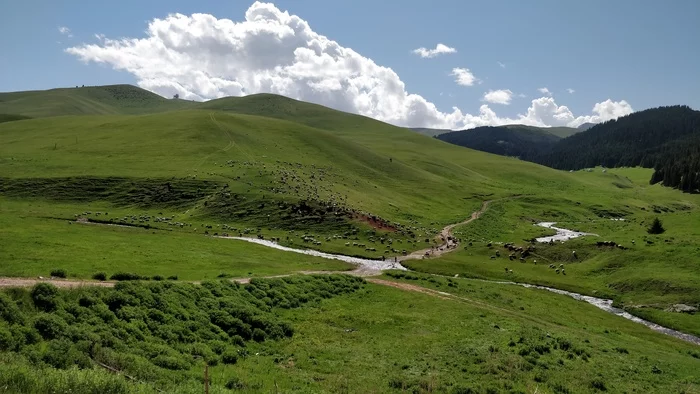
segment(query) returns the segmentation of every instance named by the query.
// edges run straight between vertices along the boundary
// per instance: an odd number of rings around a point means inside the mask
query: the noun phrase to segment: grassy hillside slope
[[[13,114],[0,114],[0,123],[15,121],[29,119],[29,117],[21,115]]]
[[[410,130],[417,132],[420,134],[432,137],[452,131],[452,130],[448,129],[444,129],[422,128],[410,128]]]
[[[491,248],[483,246],[492,241],[526,243],[534,237],[553,233],[533,224],[539,221],[563,222],[620,242],[643,244],[646,224],[657,215],[681,235],[697,216],[700,199],[667,188],[647,185],[637,173],[565,172],[518,160],[463,148],[378,121],[275,95],[253,95],[241,98],[228,98],[192,105],[197,108],[136,116],[114,115],[67,116],[0,123],[0,202],[14,209],[6,211],[9,229],[0,233],[0,241],[29,245],[39,234],[46,242],[31,254],[38,260],[58,244],[64,222],[55,220],[80,217],[170,231],[186,237],[227,233],[279,237],[282,244],[374,258],[397,255],[434,244],[433,237],[443,226],[464,220],[486,200],[495,200],[485,217],[458,231],[458,235],[475,246],[441,259],[412,262],[410,267],[426,271],[504,279],[503,260],[490,261]],[[573,247],[587,251],[565,277],[537,267],[514,270],[520,280],[564,286],[582,292],[599,292],[634,306],[652,305],[661,311],[678,302],[700,303],[699,275],[693,251],[698,241],[685,237],[681,247],[659,238],[647,247],[612,254],[594,245],[600,239],[591,237],[560,246],[541,245],[543,258],[558,264],[567,263],[564,251]],[[20,251],[4,252],[6,274],[45,272],[47,264],[23,271]],[[613,215],[636,225],[622,239],[619,227],[592,225]],[[57,258],[52,264],[66,265],[75,276],[86,277],[89,271]],[[669,319],[687,328],[695,319],[672,313]],[[234,273],[247,273],[251,262],[241,262],[228,270]],[[209,275],[224,268],[218,263],[201,273]],[[118,213],[110,217],[96,216],[95,211]],[[636,269],[634,279],[622,280]],[[663,290],[676,285],[683,291]],[[289,272],[302,268],[291,264]],[[24,222],[31,228],[17,228]],[[160,221],[166,215],[172,222]],[[98,249],[99,238],[92,239]]]
[[[396,220],[414,217],[441,223],[454,221],[468,214],[484,195],[504,196],[556,185],[561,190],[574,192],[582,187],[567,174],[536,165],[459,148],[395,127],[360,117],[369,126],[360,130],[346,118],[333,119],[333,113],[325,115],[324,123],[333,124],[337,130],[329,131],[282,120],[210,111],[193,110],[136,117],[104,116],[64,117],[60,119],[39,119],[3,124],[0,129],[0,164],[3,176],[17,178],[69,176],[186,177],[227,181],[232,188],[251,190],[262,188],[277,180],[282,167],[298,166],[327,173],[323,179],[317,179],[313,190],[298,191],[296,197],[346,197],[349,205]]]
[[[515,159],[467,149],[370,119],[274,95],[255,95],[196,103],[163,99],[130,87],[5,94],[0,104],[36,118],[0,123],[0,246],[0,276],[47,276],[54,270],[66,270],[69,277],[88,278],[99,271],[191,280],[291,273],[301,270],[348,270],[347,264],[292,254],[211,235],[278,236],[281,244],[376,258],[425,248],[444,225],[464,220],[486,200],[493,201],[481,218],[454,230],[462,242],[458,251],[440,258],[406,262],[410,268],[427,273],[395,274],[383,278],[400,283],[380,284],[332,278],[254,280],[250,285],[208,283],[201,286],[173,282],[123,283],[114,289],[88,288],[38,294],[14,290],[0,292],[0,386],[31,393],[51,390],[105,392],[104,387],[116,387],[113,392],[193,392],[201,390],[201,358],[211,361],[212,391],[357,392],[663,392],[698,391],[698,353],[696,348],[562,295],[462,278],[467,277],[538,283],[609,298],[631,311],[680,330],[698,334],[698,315],[667,311],[674,304],[700,305],[700,269],[697,262],[699,197],[648,183],[648,171],[639,169],[566,172]],[[527,247],[534,237],[553,234],[534,223],[554,220],[564,227],[599,234],[553,245],[536,244],[531,257],[510,260],[504,242]],[[129,385],[93,370],[88,355],[138,378],[142,383]],[[649,236],[645,229],[656,216],[667,226],[666,234]],[[328,281],[346,281],[353,289],[341,294]],[[294,336],[279,335],[279,327],[293,328]],[[202,315],[226,309],[230,317]],[[597,245],[610,239],[626,248]],[[427,288],[453,294],[431,293]]]
[[[166,99],[156,94],[131,85],[109,85],[69,88],[62,88],[40,91],[6,92],[0,94],[0,113],[22,115],[32,117],[44,117],[70,115],[103,114],[140,114],[180,109],[192,106],[196,103],[190,101]]]

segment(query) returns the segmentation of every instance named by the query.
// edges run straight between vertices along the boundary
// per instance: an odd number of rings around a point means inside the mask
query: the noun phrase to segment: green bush
[[[225,364],[236,364],[238,359],[238,355],[236,351],[232,349],[229,349],[222,354],[222,362]]]
[[[137,274],[133,273],[128,273],[120,272],[113,274],[110,278],[111,280],[124,281],[135,280],[139,280],[144,279],[144,278]]]
[[[236,363],[239,357],[245,357],[245,342],[269,340],[293,336],[294,330],[290,323],[280,320],[274,308],[296,307],[325,298],[356,291],[364,283],[363,279],[344,275],[290,277],[273,280],[255,280],[252,284],[244,286],[224,280],[206,282],[201,285],[168,281],[121,281],[112,288],[100,287],[60,290],[47,283],[37,284],[28,294],[36,308],[23,309],[5,292],[0,291],[0,318],[14,324],[0,331],[0,347],[21,356],[26,364],[38,369],[48,365],[58,368],[90,368],[91,358],[144,381],[168,385],[194,383],[200,374],[187,372],[196,364],[195,357],[205,359],[210,365]],[[10,383],[9,392],[25,392],[21,383]],[[23,320],[29,325],[19,325]]]
[[[253,340],[257,342],[264,342],[267,336],[266,332],[259,328],[254,328],[252,336]]]
[[[4,320],[11,324],[23,324],[25,320],[24,316],[17,305],[16,302],[4,293],[0,293],[0,319]]]
[[[99,273],[95,273],[92,277],[92,279],[96,280],[103,281],[107,280],[107,274],[103,272],[97,272]]]
[[[602,391],[607,391],[607,388],[603,380],[601,379],[595,379],[590,382],[590,387],[597,390]]]
[[[51,271],[50,274],[53,277],[62,278],[66,278],[67,276],[67,274],[65,270],[61,269],[55,269]]]
[[[66,332],[68,326],[64,319],[54,314],[45,313],[41,313],[34,319],[34,327],[44,339],[53,339],[58,338]]]
[[[40,283],[35,285],[32,289],[31,293],[31,297],[34,304],[38,309],[45,311],[51,311],[55,310],[58,304],[58,289],[54,285],[47,283]]]
[[[242,390],[246,388],[246,385],[240,379],[236,377],[233,377],[229,379],[225,385],[226,389],[231,390]]]
[[[77,349],[70,341],[63,339],[50,341],[43,356],[42,361],[51,366],[61,369],[66,369],[74,365],[76,365],[81,368],[91,368],[91,363],[88,357]]]
[[[13,325],[10,329],[15,340],[18,349],[25,345],[31,345],[37,343],[41,341],[41,337],[34,327],[18,325]]]
[[[16,343],[15,338],[9,330],[5,328],[0,326],[0,351],[6,351],[15,349]]]

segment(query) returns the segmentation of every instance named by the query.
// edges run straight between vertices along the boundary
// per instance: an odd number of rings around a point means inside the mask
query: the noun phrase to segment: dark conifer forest
[[[518,157],[524,160],[531,160],[550,150],[561,138],[540,129],[523,126],[485,126],[467,130],[454,131],[438,135],[438,139],[457,145],[463,146],[478,150],[505,156],[511,156]]]
[[[586,131],[561,140],[555,144],[549,152],[528,159],[532,161],[558,169],[575,170],[601,165],[607,167],[631,167],[638,166],[656,169],[649,183],[662,182],[663,185],[680,189],[686,192],[697,192],[700,187],[700,111],[695,111],[686,106],[670,106],[645,110],[594,126]]]
[[[470,130],[441,134],[437,138],[451,143],[497,154],[517,157],[561,170],[577,170],[599,166],[611,168],[620,167],[634,167],[655,168],[650,184],[660,183],[665,186],[679,189],[685,192],[696,193],[700,191],[700,111],[696,111],[687,106],[678,105],[648,109],[596,125],[582,132],[561,139],[543,132],[536,132],[526,128],[480,127]]]

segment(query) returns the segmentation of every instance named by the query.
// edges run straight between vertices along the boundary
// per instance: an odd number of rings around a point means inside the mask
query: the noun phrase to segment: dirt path
[[[65,288],[76,288],[86,286],[90,286],[113,287],[116,282],[112,281],[105,281],[73,280],[50,278],[38,278],[34,279],[30,278],[14,278],[0,277],[0,287],[31,287],[39,283],[50,283],[58,287]]]
[[[405,256],[399,256],[398,259],[399,262],[407,260],[420,259],[428,257],[437,257],[456,250],[459,242],[453,239],[452,231],[455,227],[467,224],[477,219],[485,212],[492,200],[488,200],[483,202],[480,209],[472,213],[470,217],[462,222],[451,224],[443,228],[437,237],[442,240],[442,244],[438,246],[419,250]]]
[[[380,279],[374,278],[367,278],[366,281],[374,284],[386,286],[408,291],[417,292],[433,296],[443,299],[452,299],[451,294],[441,292],[431,289],[411,284]]]

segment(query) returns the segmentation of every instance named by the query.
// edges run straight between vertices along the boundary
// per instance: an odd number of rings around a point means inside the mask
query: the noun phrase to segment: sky
[[[25,0],[4,2],[0,16],[0,91],[36,90],[79,85],[133,84],[170,98],[177,93],[181,98],[196,100],[269,92],[368,116],[401,126],[461,129],[479,126],[518,123],[540,126],[577,126],[586,122],[601,122],[647,108],[680,104],[700,109],[700,23],[700,1],[604,0],[571,1],[549,0],[447,0],[437,1],[395,0],[283,0],[272,2],[239,1],[123,0],[119,2]]]

